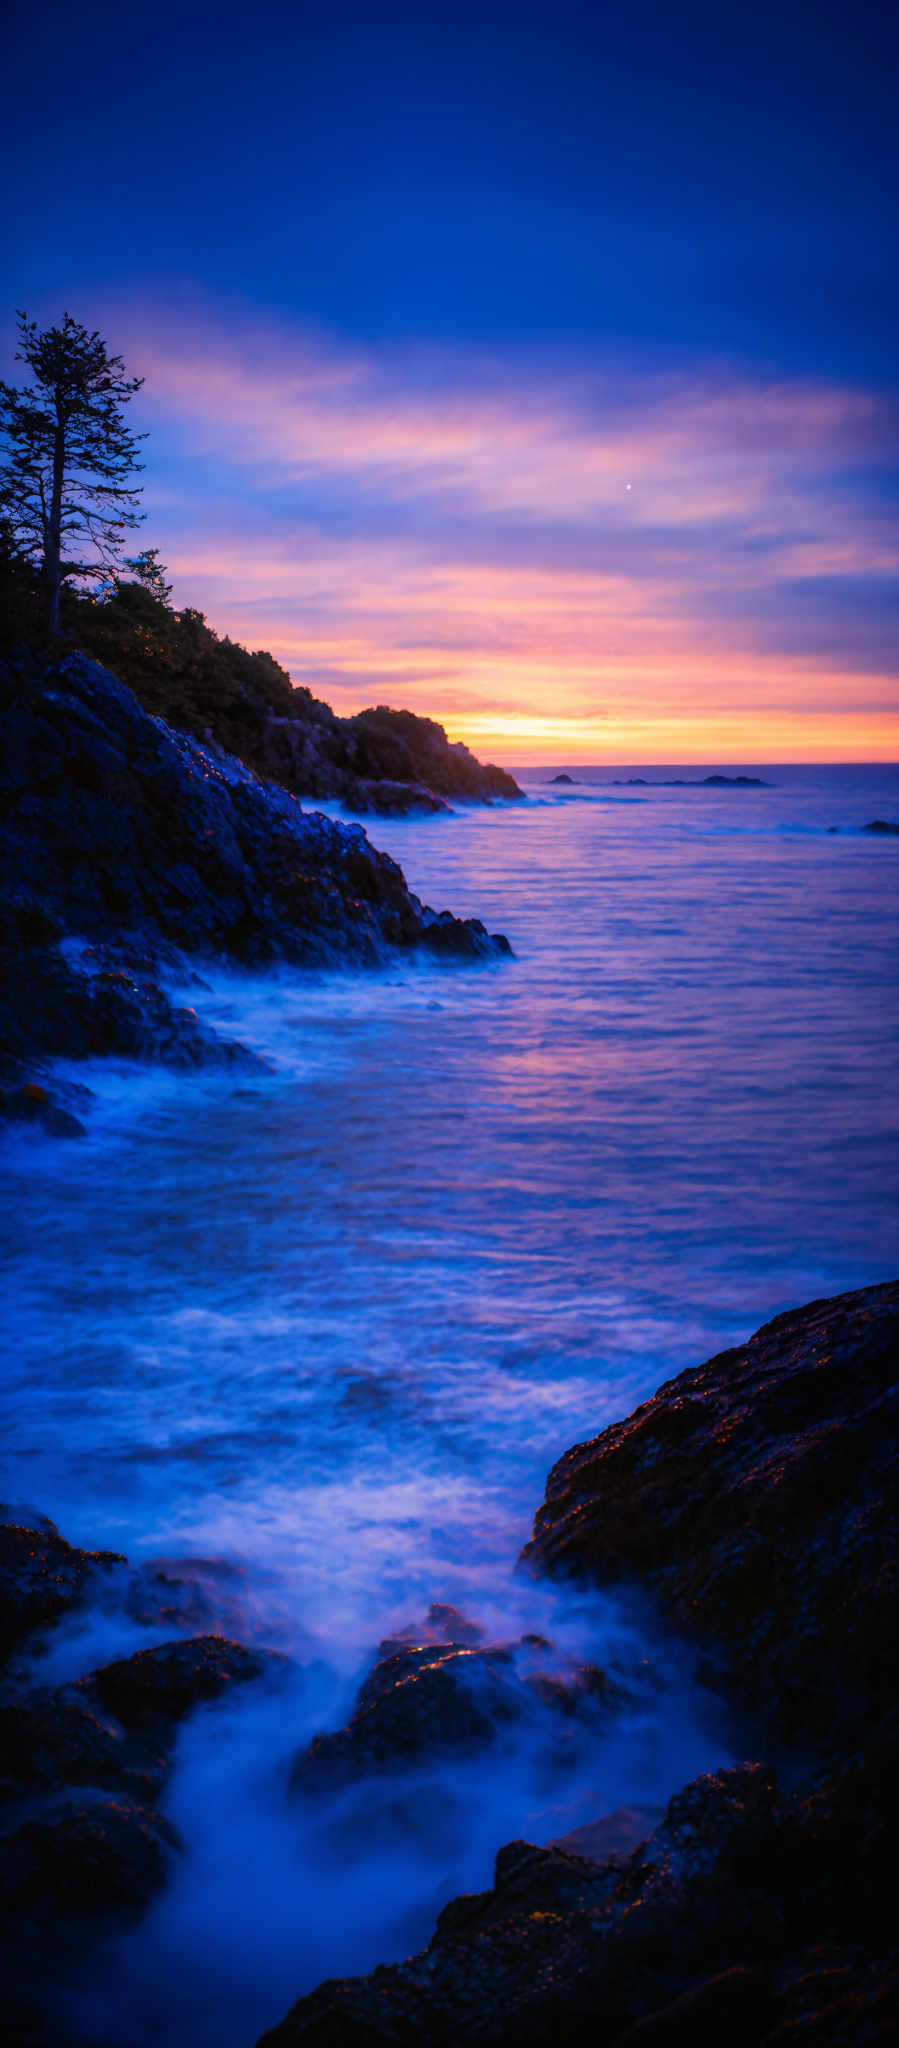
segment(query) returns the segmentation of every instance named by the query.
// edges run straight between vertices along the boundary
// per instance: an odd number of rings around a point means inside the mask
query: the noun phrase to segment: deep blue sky
[[[11,37],[7,302],[37,304],[58,291],[83,307],[120,280],[162,282],[176,304],[183,282],[359,336],[604,340],[674,357],[706,352],[855,377],[886,378],[895,348],[897,289],[888,247],[895,228],[896,16],[887,6],[726,4],[641,0],[627,6],[366,5],[162,5],[146,10],[52,4],[21,10]]]
[[[218,629],[274,651],[295,676],[347,711],[385,698],[440,717],[478,749],[509,759],[720,760],[871,758],[899,751],[895,666],[897,573],[896,208],[897,17],[882,5],[638,0],[625,7],[418,5],[161,4],[150,10],[54,1],[21,9],[9,38],[8,257],[0,294],[0,370],[10,355],[15,305],[45,322],[67,310],[102,333],[144,383],[132,424],[147,431],[144,538],[170,567],[177,604],[200,605]]]

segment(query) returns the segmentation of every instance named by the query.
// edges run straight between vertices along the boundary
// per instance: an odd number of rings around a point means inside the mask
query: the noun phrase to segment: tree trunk
[[[53,455],[51,503],[46,535],[44,566],[44,575],[47,591],[47,614],[50,633],[55,637],[59,635],[59,606],[61,582],[61,530],[65,451],[65,425],[60,406],[57,402]]]

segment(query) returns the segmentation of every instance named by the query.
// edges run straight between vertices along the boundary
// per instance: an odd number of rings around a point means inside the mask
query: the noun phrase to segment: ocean
[[[422,898],[508,934],[515,959],[477,968],[398,961],[379,974],[247,977],[211,970],[183,993],[200,1015],[265,1055],[260,1076],[149,1072],[109,1062],[66,1071],[94,1089],[83,1142],[3,1141],[6,1347],[0,1492],[49,1512],[70,1541],[148,1556],[224,1558],[236,1572],[222,1627],[288,1652],[317,1676],[291,1710],[233,1708],[187,1735],[172,1808],[194,1846],[172,1895],[93,1984],[70,1994],[97,2040],[188,2042],[213,1997],[218,2048],[247,2043],[326,1971],[364,1969],[426,1937],[440,1899],[489,1879],[493,1851],[513,1832],[543,1839],[627,1798],[664,1798],[689,1770],[725,1760],[729,1736],[696,1701],[688,1668],[637,1614],[536,1589],[513,1572],[554,1459],[629,1411],[671,1375],[742,1339],[786,1307],[890,1277],[897,1267],[899,838],[865,833],[869,820],[899,818],[897,767],[746,767],[768,787],[706,786],[704,769],[617,768],[524,770],[527,804],[366,823]],[[571,1654],[656,1660],[667,1686],[584,1779],[546,1794],[520,1757],[467,1802],[471,1822],[433,1856],[393,1842],[324,1880],[260,1772],[253,1730],[281,1758],[317,1726],[338,1725],[378,1637],[421,1618],[430,1601],[454,1601],[497,1635],[539,1625]],[[126,1616],[99,1612],[61,1635],[43,1672],[56,1681],[148,1639]],[[246,1919],[253,1885],[281,1903]]]

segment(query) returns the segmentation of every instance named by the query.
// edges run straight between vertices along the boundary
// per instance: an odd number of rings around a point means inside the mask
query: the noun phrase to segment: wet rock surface
[[[212,1634],[153,1645],[58,1686],[40,1685],[41,1649],[61,1621],[76,1616],[87,1601],[158,1627],[169,1612],[184,1626],[203,1592],[152,1568],[133,1570],[116,1553],[84,1551],[67,1543],[48,1518],[20,1503],[0,1510],[23,1518],[0,1525],[0,1573],[6,1666],[0,1677],[0,1969],[26,2008],[40,2009],[46,1970],[139,1915],[169,1873],[182,1845],[161,1809],[179,1728],[191,1713],[251,1681],[279,1684],[288,1670],[287,1659]],[[36,2020],[35,2039],[45,2039]]]
[[[566,1724],[576,1721],[594,1733],[625,1696],[599,1667],[558,1658],[551,1645],[526,1638],[517,1643],[476,1646],[470,1641],[384,1642],[384,1652],[359,1690],[354,1714],[344,1730],[317,1736],[295,1762],[290,1783],[294,1792],[320,1797],[346,1784],[391,1773],[450,1754],[472,1755],[485,1751],[525,1724],[545,1742],[548,1759],[565,1740]],[[454,1608],[432,1608],[431,1613],[455,1615]],[[476,1625],[461,1622],[467,1635]]]
[[[0,1661],[5,1660],[33,1631],[52,1625],[65,1614],[108,1587],[125,1561],[119,1554],[103,1551],[89,1552],[68,1544],[48,1518],[40,1515],[38,1528],[7,1523],[0,1527]]]
[[[319,1986],[262,2038],[266,2048],[303,2044],[471,2043],[656,2043],[685,2048],[707,2038],[755,2048],[802,2042],[832,2048],[892,2040],[899,2015],[899,1954],[892,1906],[899,1720],[894,1700],[895,1408],[899,1282],[779,1316],[748,1343],[671,1382],[626,1421],[570,1452],[553,1471],[527,1559],[532,1569],[649,1585],[669,1622],[722,1648],[732,1698],[755,1726],[759,1754],[746,1764],[704,1775],[673,1797],[660,1820],[648,1812],[645,1841],[632,1845],[641,1814],[600,1816],[548,1847],[513,1842],[499,1852],[491,1891],[455,1899],[441,1914],[430,1946],[405,1962]],[[435,1659],[435,1644],[398,1653]]]
[[[606,1584],[632,1580],[651,1590],[667,1622],[724,1650],[734,1696],[787,1738],[846,1744],[897,1697],[896,1631],[897,1479],[899,1472],[899,1282],[810,1304],[774,1319],[749,1341],[668,1382],[629,1418],[567,1453],[553,1469],[524,1560],[536,1573],[575,1574]]]
[[[447,957],[490,960],[510,951],[507,941],[489,935],[481,923],[431,911],[411,893],[397,864],[371,846],[362,827],[306,811],[284,787],[260,781],[242,762],[174,731],[143,710],[123,683],[83,655],[68,655],[51,666],[25,656],[0,663],[0,701],[4,730],[0,793],[0,963],[5,993],[0,1006],[0,1117],[73,1136],[72,1112],[44,1089],[40,1060],[62,1053],[75,1058],[107,1053],[189,1067],[212,1061],[251,1064],[244,1047],[224,1045],[160,984],[188,976],[185,955],[222,958],[254,968],[282,961],[309,967],[367,966],[419,945]]]
[[[331,1980],[296,2005],[281,2024],[264,2035],[265,2048],[292,2048],[293,2043],[500,2043],[661,2042],[683,2044],[727,2038],[750,2048],[808,2039],[821,2048],[888,2039],[897,2014],[895,1935],[882,1883],[892,1855],[879,1804],[895,1759],[874,1758],[805,1795],[784,1793],[772,1772],[755,1763],[701,1777],[672,1799],[658,1828],[630,1855],[594,1860],[562,1848],[513,1843],[500,1850],[492,1890],[456,1899],[440,1916],[430,1947],[407,1961],[359,1979]]]

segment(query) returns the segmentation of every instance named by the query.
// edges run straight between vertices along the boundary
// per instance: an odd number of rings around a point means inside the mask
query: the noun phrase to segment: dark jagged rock
[[[241,762],[209,751],[145,713],[127,688],[96,664],[74,654],[53,667],[25,662],[0,665],[0,694],[5,721],[3,871],[16,881],[13,905],[21,945],[55,927],[108,941],[116,932],[196,952],[221,953],[245,962],[285,961],[328,965],[377,962],[394,946],[413,946],[422,938],[422,907],[409,891],[397,864],[371,847],[362,828],[305,812],[283,788],[260,782]]]
[[[496,2048],[657,2044],[659,2048],[693,2048],[700,2039],[725,2039],[736,2048],[849,2048],[894,2038],[899,2011],[899,1957],[892,1904],[899,1724],[895,1701],[896,1401],[899,1283],[889,1283],[781,1315],[751,1340],[669,1383],[627,1420],[569,1453],[554,1470],[526,1557],[532,1568],[649,1586],[669,1623],[724,1649],[733,1699],[777,1749],[787,1737],[817,1743],[817,1755],[793,1748],[788,1785],[760,1760],[709,1774],[683,1789],[632,1853],[607,1853],[611,1815],[546,1848],[514,1842],[499,1853],[492,1890],[450,1902],[426,1951],[367,1977],[323,1983],[264,2037],[264,2048],[490,2043]]]
[[[190,1713],[251,1681],[280,1682],[290,1666],[278,1653],[248,1649],[217,1634],[156,1645],[55,1688],[30,1684],[20,1670],[7,1675],[0,1698],[0,1968],[6,1988],[38,2008],[55,1963],[140,1913],[167,1876],[180,1845],[176,1831],[160,1812],[178,1728]],[[0,1529],[5,1608],[5,1645],[14,1647],[35,1627],[43,1629],[114,1583],[123,1605],[143,1586],[156,1621],[151,1595],[155,1584],[176,1586],[160,1573],[129,1573],[125,1560],[111,1553],[81,1551],[66,1543],[49,1519],[23,1507],[16,1510],[41,1528],[6,1523]]]
[[[0,711],[3,717],[0,851],[0,1119],[56,1136],[80,1134],[80,1117],[45,1080],[47,1059],[112,1054],[187,1068],[212,1063],[259,1068],[258,1058],[203,1026],[191,1007],[174,1003],[159,982],[190,977],[185,954],[220,957],[252,967],[281,962],[320,967],[376,965],[399,947],[465,960],[491,960],[511,952],[507,939],[489,935],[480,921],[434,912],[412,895],[397,864],[371,846],[362,827],[303,812],[296,798],[217,749],[206,749],[147,714],[120,681],[81,655],[70,655],[51,665],[24,657],[0,664]]]
[[[550,786],[555,785],[568,785],[573,786],[574,780],[571,775],[565,772],[561,772],[548,779]]]
[[[757,1764],[709,1774],[671,1800],[660,1825],[632,1855],[596,1861],[560,1848],[514,1842],[498,1853],[492,1890],[455,1899],[441,1914],[428,1950],[367,1977],[328,1981],[296,2005],[281,2024],[263,2035],[264,2048],[316,2048],[325,2043],[357,2048],[419,2043],[448,2048],[467,2042],[522,2048],[563,2041],[575,2048],[645,2042],[680,2048],[724,2038],[741,2048],[809,2041],[816,2048],[841,2048],[888,2039],[897,2014],[895,1929],[884,1883],[893,1843],[881,1806],[892,1758],[871,1756],[864,1768],[849,1766],[825,1789],[802,1795],[782,1793],[772,1772]]]
[[[486,960],[501,954],[511,955],[512,949],[505,936],[488,934],[482,922],[475,918],[460,920],[447,910],[437,914],[425,907],[422,913],[422,926],[419,941],[427,950],[441,956]]]
[[[125,1558],[108,1551],[89,1552],[70,1545],[51,1524],[39,1530],[6,1524],[0,1527],[0,1663],[34,1631],[48,1627],[98,1592],[101,1586],[127,1567]]]
[[[790,1737],[849,1740],[896,1695],[896,1575],[897,1379],[899,1375],[899,1283],[890,1283],[794,1310],[766,1325],[750,1341],[667,1383],[629,1418],[567,1453],[552,1470],[525,1559],[535,1572],[580,1574],[606,1584],[630,1579],[651,1590],[670,1625],[724,1647],[737,1698]]]
[[[463,1615],[456,1606],[446,1603],[435,1602],[430,1605],[424,1622],[409,1624],[381,1641],[378,1647],[378,1660],[384,1660],[415,1646],[448,1644],[458,1646],[475,1645],[483,1640],[484,1630],[480,1625]]]
[[[22,1124],[53,1137],[77,1137],[85,1135],[85,1126],[72,1112],[67,1109],[42,1085],[32,1081],[0,1088],[0,1121],[9,1124]]]
[[[482,765],[462,743],[451,743],[437,721],[383,705],[343,718],[302,685],[294,686],[288,673],[266,652],[251,652],[214,632],[197,610],[171,611],[137,583],[124,583],[100,606],[65,594],[64,621],[76,644],[121,677],[144,707],[176,728],[238,757],[261,775],[298,794],[340,800],[353,809],[383,808],[374,791],[388,784],[405,793],[386,800],[391,809],[448,808],[440,799],[488,803],[521,799],[523,793],[510,775],[492,764]]]
[[[579,1718],[592,1731],[622,1697],[602,1670],[591,1664],[579,1665],[555,1658],[550,1645],[541,1646],[550,1654],[543,1660],[533,1645],[523,1640],[521,1644],[478,1647],[456,1642],[384,1643],[387,1654],[378,1662],[360,1689],[354,1714],[345,1730],[318,1735],[294,1763],[292,1789],[315,1796],[372,1775],[398,1772],[425,1759],[489,1749],[508,1729],[527,1720],[542,1732],[548,1750],[564,1742],[564,1724]]]
[[[344,806],[360,815],[396,816],[419,812],[429,814],[449,813],[452,807],[444,798],[417,784],[397,781],[358,778],[348,779],[342,795]]]
[[[899,822],[878,819],[868,822],[863,829],[867,832],[882,835],[899,835]]]
[[[50,1518],[26,1503],[0,1504],[0,1660],[39,1658],[50,1632],[65,1615],[76,1615],[87,1603],[149,1628],[178,1630],[195,1641],[200,1635],[216,1643],[223,1639],[211,1630],[244,1625],[246,1619],[245,1576],[239,1567],[216,1559],[149,1560],[133,1568],[118,1552],[86,1552],[66,1542]],[[155,1664],[153,1651],[147,1664],[139,1667],[148,1683]]]
[[[144,1907],[165,1879],[178,1840],[173,1827],[154,1809],[119,1792],[113,1797],[89,1790],[77,1800],[65,1799],[47,1804],[27,1817],[14,1832],[0,1836],[0,1897],[8,1924],[6,1937],[25,1947],[23,1961],[28,1962],[28,1943],[48,1921],[58,1941],[61,1921],[81,1923],[116,1910],[130,1916]]]
[[[76,964],[56,947],[21,947],[7,930],[6,941],[0,940],[0,961],[5,969],[5,992],[0,999],[0,1026],[4,1071],[14,1076],[60,1054],[72,1059],[111,1055],[184,1069],[221,1065],[240,1071],[263,1071],[263,1062],[239,1043],[224,1040],[200,1022],[192,1007],[174,1004],[152,978],[120,967],[106,967],[107,949],[83,949]],[[41,1082],[18,1083],[17,1078],[0,1093],[0,1118],[39,1127],[50,1135],[78,1135],[85,1127]]]
[[[276,1653],[254,1651],[214,1635],[151,1647],[106,1665],[78,1684],[95,1692],[104,1709],[130,1730],[146,1728],[161,1721],[174,1725],[198,1704],[218,1698],[234,1684],[286,1669],[286,1660]]]

